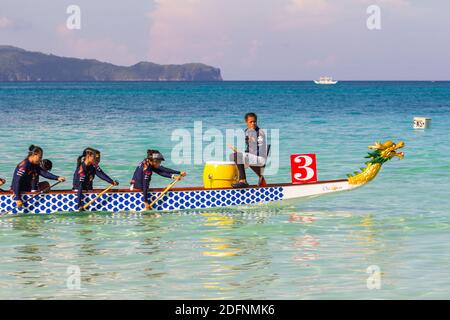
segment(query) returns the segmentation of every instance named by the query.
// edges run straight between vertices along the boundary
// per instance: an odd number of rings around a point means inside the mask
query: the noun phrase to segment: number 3
[[[315,171],[309,166],[314,163],[312,157],[305,155],[301,155],[296,157],[295,156],[294,162],[297,163],[302,163],[302,159],[304,159],[305,163],[303,164],[305,165],[297,166],[298,169],[305,169],[306,173],[306,175],[304,178],[302,174],[298,172],[294,174],[294,178],[301,181],[305,180],[309,180],[313,178],[315,174]]]

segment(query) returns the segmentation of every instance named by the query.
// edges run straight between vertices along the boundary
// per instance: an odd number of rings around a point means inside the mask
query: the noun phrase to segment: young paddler
[[[40,165],[42,160],[43,152],[42,148],[34,145],[29,146],[29,151],[27,157],[18,164],[15,170],[11,187],[14,194],[14,199],[18,208],[23,206],[21,198],[21,192],[28,192],[32,191],[35,184],[36,179],[40,176],[52,180],[65,181],[65,177],[61,176],[57,176],[51,173],[44,169]]]
[[[157,150],[147,150],[147,158],[140,162],[135,171],[132,179],[130,185],[130,190],[138,190],[143,192],[145,209],[147,210],[151,209],[150,204],[148,200],[148,190],[153,172],[161,176],[169,178],[176,178],[177,175],[182,177],[186,176],[186,172],[182,171],[182,172],[161,166],[161,162],[165,160],[162,154]]]
[[[115,186],[116,186],[120,183],[116,180],[112,180],[107,174],[103,172],[99,165],[101,158],[100,151],[92,148],[86,148],[83,152],[81,156],[78,157],[77,162],[77,166],[73,178],[73,190],[77,192],[77,198],[78,208],[81,212],[83,210],[82,195],[83,191],[89,191],[93,190],[93,181],[96,176],[105,181]]]
[[[2,178],[0,178],[0,186],[4,185],[6,182],[6,180]],[[1,188],[0,191],[3,191]]]
[[[34,178],[32,182],[32,192],[41,191],[46,189],[51,186],[50,185],[48,181],[39,182],[39,176],[38,176]],[[53,165],[51,161],[47,159],[43,159],[40,163],[41,170],[42,169],[46,171],[49,172],[52,170]]]

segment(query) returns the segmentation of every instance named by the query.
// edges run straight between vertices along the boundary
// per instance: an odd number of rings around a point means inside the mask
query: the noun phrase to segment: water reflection
[[[368,214],[358,218],[356,222],[349,225],[349,232],[348,239],[354,241],[357,245],[365,248],[374,247],[378,242],[377,238],[379,237],[381,231],[377,227],[375,218],[372,214]]]
[[[41,254],[41,246],[34,243],[28,243],[30,242],[34,242],[36,238],[43,238],[46,231],[41,219],[31,219],[27,220],[21,219],[14,219],[11,224],[14,231],[20,231],[21,237],[25,238],[21,241],[17,241],[21,244],[15,246],[14,248],[16,252],[14,256],[16,260],[32,261],[39,262],[46,260]]]
[[[289,237],[289,248],[294,251],[293,261],[303,266],[309,266],[308,262],[316,260],[319,258],[318,249],[320,242],[318,237],[308,234],[302,234],[304,235]],[[293,223],[302,224],[310,226],[316,221],[316,217],[310,213],[294,213],[289,214],[288,222]],[[309,230],[305,229],[301,231],[304,231],[305,233]]]
[[[207,277],[203,276],[200,278],[203,284],[203,288],[210,290],[213,295],[208,298],[214,298],[222,296],[233,289],[227,281],[237,274],[233,269],[233,265],[229,258],[235,256],[240,252],[240,248],[236,244],[236,240],[233,245],[233,238],[227,235],[226,231],[231,229],[236,221],[233,217],[222,215],[216,211],[211,213],[203,213],[204,221],[202,225],[209,233],[200,239],[201,245],[203,249],[202,256],[210,258],[206,261],[209,271]]]
[[[288,221],[292,223],[312,223],[317,219],[312,215],[301,215],[296,213],[292,213],[289,215],[289,219]]]
[[[214,251],[203,251],[203,256],[212,256],[217,257],[234,256],[241,250],[236,247],[232,247],[231,238],[221,237],[223,238],[215,237],[207,237],[200,239],[206,249],[211,249]],[[206,213],[201,215],[206,218],[202,226],[209,227],[214,227],[224,229],[230,229],[236,221],[233,217],[226,216],[222,216],[216,213]]]
[[[242,297],[243,292],[253,291],[259,292],[278,277],[269,271],[272,259],[270,252],[268,237],[258,231],[257,225],[263,223],[267,217],[266,215],[260,216],[254,212],[250,216],[248,211],[240,214],[228,215],[216,212],[202,214],[204,218],[201,231],[204,235],[201,239],[203,249],[202,255],[206,260],[208,273],[203,273],[201,280],[207,292],[205,298],[210,299],[221,299]]]
[[[158,215],[126,214],[93,214],[78,216],[18,217],[1,224],[2,263],[0,267],[0,294],[5,294],[10,287],[17,287],[17,297],[28,297],[30,291],[33,297],[153,298],[250,299],[268,299],[274,291],[279,297],[298,298],[319,294],[319,288],[337,286],[340,282],[365,284],[367,266],[380,263],[382,270],[389,270],[391,276],[394,265],[380,262],[386,254],[387,243],[385,237],[389,223],[395,225],[399,221],[383,221],[373,214],[344,211],[304,211],[288,209],[268,209],[262,211],[255,209],[217,210]],[[82,272],[82,291],[72,292],[65,289],[66,268],[71,265],[78,265]],[[386,255],[393,253],[391,248]]]
[[[36,243],[38,239],[43,238],[46,231],[42,221],[38,219],[6,219],[10,230],[15,233],[20,234],[20,238],[16,238],[13,243],[2,234],[2,244],[7,245],[2,249],[5,251],[11,248],[12,253],[4,259],[2,259],[2,264],[7,263],[5,270],[7,275],[16,278],[17,282],[23,286],[34,287],[44,287],[46,284],[42,282],[42,278],[46,274],[44,270],[37,272],[26,266],[35,266],[43,264],[47,260],[43,251],[47,249]],[[50,247],[51,243],[46,242],[46,247]]]
[[[143,273],[146,278],[153,280],[158,280],[167,275],[167,271],[164,268],[166,261],[164,251],[164,243],[169,248],[174,245],[176,245],[175,241],[171,240],[165,241],[163,237],[165,232],[162,222],[160,214],[153,214],[151,215],[145,215],[140,226],[140,234],[143,235],[143,239],[137,242],[135,250],[136,254],[142,254],[146,256],[145,263],[143,267]]]

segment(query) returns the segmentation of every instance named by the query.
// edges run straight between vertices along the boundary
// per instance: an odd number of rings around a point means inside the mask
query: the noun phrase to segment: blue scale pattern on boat
[[[154,206],[153,210],[168,211],[172,210],[195,209],[242,205],[246,205],[281,200],[283,197],[283,187],[268,187],[266,188],[213,190],[193,191],[180,191],[170,192],[161,198]],[[40,214],[47,214],[57,212],[65,212],[76,211],[77,207],[75,194],[47,194],[35,198],[28,203],[20,210],[14,209],[13,213]],[[109,212],[128,211],[139,211],[143,209],[143,197],[142,193],[109,193],[105,194],[95,201],[88,209],[88,211],[105,211]],[[14,208],[14,202],[11,195],[0,195],[0,212],[8,211]],[[85,204],[94,198],[97,194],[85,194],[83,200]],[[160,193],[149,193],[149,200],[152,201],[157,198]],[[24,195],[22,198],[23,202],[31,198],[31,195]]]

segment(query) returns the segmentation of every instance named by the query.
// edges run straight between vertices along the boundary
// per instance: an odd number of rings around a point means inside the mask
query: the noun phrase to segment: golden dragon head
[[[399,143],[395,143],[392,141],[388,140],[383,143],[377,142],[372,146],[370,146],[367,148],[377,151],[378,157],[382,158],[385,161],[392,159],[394,157],[398,157],[403,160],[404,154],[405,153],[401,152],[396,152],[396,150],[403,148],[405,144],[403,141],[397,142]]]
[[[361,168],[361,172],[355,172],[352,174],[347,175],[348,177],[349,184],[357,185],[361,185],[366,183],[374,179],[383,164],[388,161],[394,157],[399,157],[401,160],[404,156],[404,152],[397,152],[396,150],[403,148],[405,144],[403,141],[396,143],[392,141],[388,140],[383,143],[377,141],[374,145],[367,147],[373,150],[365,157],[370,159],[366,163],[367,166],[365,168]]]

